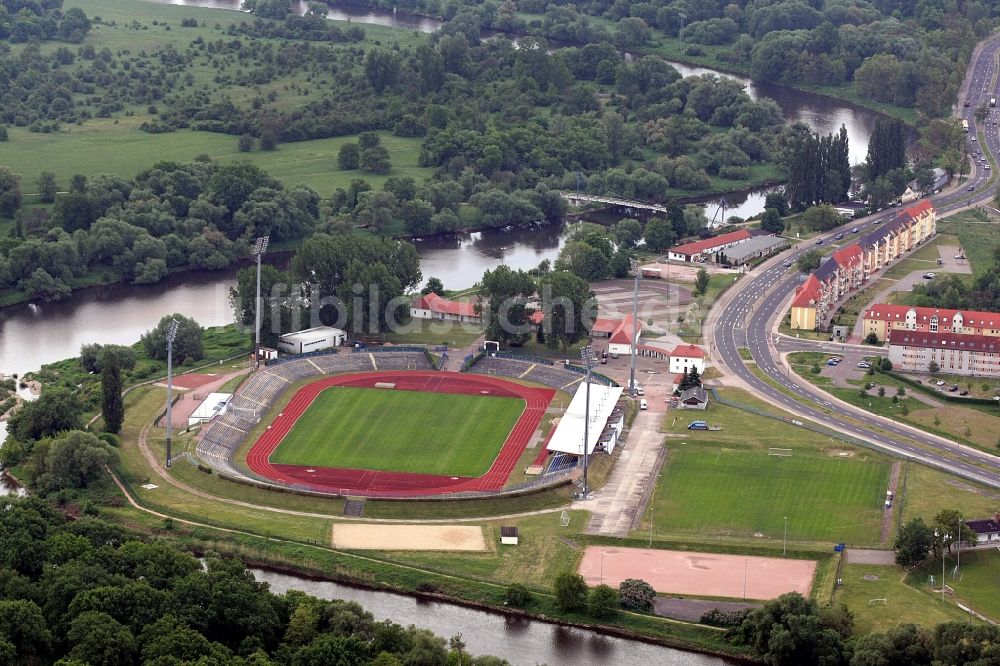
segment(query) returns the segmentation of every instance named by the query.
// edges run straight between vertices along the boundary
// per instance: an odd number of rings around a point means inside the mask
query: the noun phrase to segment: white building
[[[188,418],[188,426],[190,427],[202,423],[207,423],[216,417],[225,413],[232,395],[231,393],[210,393],[198,406],[195,410]]]
[[[1000,543],[1000,513],[997,513],[990,519],[966,521],[966,525],[977,534],[977,542],[981,544],[988,543]]]
[[[624,389],[600,384],[590,384],[590,417],[588,425],[585,418],[586,408],[586,383],[580,383],[566,411],[560,420],[546,447],[548,451],[582,456],[585,424],[587,428],[587,447],[588,455],[592,454],[601,442],[603,447],[608,453],[612,453],[624,424],[623,412],[615,410]],[[613,436],[609,437],[609,428]]]
[[[417,297],[410,305],[410,317],[422,319],[436,319],[446,321],[453,321],[465,323],[482,323],[482,314],[476,311],[475,303],[467,301],[453,301],[442,297],[433,292]]]
[[[700,376],[705,373],[705,354],[703,350],[696,346],[692,345],[678,345],[670,354],[670,372],[683,375],[687,373],[692,367],[697,369]]]
[[[279,336],[278,347],[280,351],[291,354],[300,354],[319,351],[339,346],[346,341],[346,333],[340,329],[324,326],[321,326]]]

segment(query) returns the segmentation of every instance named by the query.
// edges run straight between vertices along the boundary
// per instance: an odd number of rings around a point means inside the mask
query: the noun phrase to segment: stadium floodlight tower
[[[165,467],[171,468],[172,422],[172,360],[173,344],[178,330],[179,322],[175,319],[171,319],[167,326],[166,334],[167,350],[167,392],[166,415],[166,448]]]
[[[638,301],[639,283],[641,279],[641,272],[637,258],[634,258],[630,260],[630,267],[634,277],[633,302],[633,329],[631,339],[631,352],[629,394],[634,397],[637,394],[635,382],[635,378],[638,340],[639,336]]]
[[[256,289],[255,312],[255,336],[254,357],[255,369],[259,368],[259,361],[261,330],[262,325],[261,308],[261,260],[269,242],[269,236],[264,236],[257,239],[252,252],[256,259]]]
[[[583,363],[586,369],[586,377],[584,426],[583,449],[583,479],[582,498],[586,499],[589,493],[588,472],[588,461],[590,410],[590,391],[592,371],[595,361],[592,347],[588,345],[581,348],[580,352]]]

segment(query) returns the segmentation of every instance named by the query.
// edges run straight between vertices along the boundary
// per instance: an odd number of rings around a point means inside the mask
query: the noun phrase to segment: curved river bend
[[[172,277],[157,285],[140,287],[119,285],[82,291],[61,303],[23,305],[0,309],[0,372],[19,373],[35,369],[43,364],[78,354],[81,344],[93,342],[131,344],[164,314],[181,311],[208,327],[232,322],[228,294],[236,269],[209,273],[199,272]],[[561,245],[562,224],[532,229],[475,233],[452,238],[435,238],[417,242],[423,275],[440,277],[447,288],[470,287],[485,271],[503,263],[523,270],[536,266],[544,259],[555,259]],[[876,115],[871,111],[782,86],[764,85],[741,79],[753,97],[768,96],[777,100],[788,120],[801,120],[822,133],[837,130],[842,122],[849,132],[852,161],[863,158]],[[330,8],[329,19],[391,26],[433,33],[442,24],[432,19],[357,8]],[[763,210],[763,192],[727,196],[726,215],[750,216]],[[241,0],[162,0],[172,4],[237,10]],[[712,73],[729,76],[709,69],[674,64],[683,75]],[[305,12],[305,2],[294,0],[294,11]],[[717,212],[715,203],[706,205],[709,219]]]

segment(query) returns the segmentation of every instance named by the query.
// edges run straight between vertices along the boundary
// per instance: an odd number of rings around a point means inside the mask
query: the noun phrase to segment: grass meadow
[[[360,388],[332,387],[323,391],[300,418],[270,458],[273,463],[476,477],[487,471],[525,407],[521,399]]]
[[[0,165],[11,167],[21,178],[21,189],[27,196],[37,192],[37,178],[42,171],[55,173],[60,190],[65,190],[72,175],[110,173],[130,178],[160,160],[190,161],[203,153],[225,165],[240,160],[253,161],[289,187],[305,182],[325,197],[359,177],[379,190],[388,177],[412,177],[419,181],[432,174],[432,169],[417,166],[421,139],[396,137],[382,132],[382,143],[389,151],[392,169],[388,174],[378,175],[356,170],[341,171],[336,164],[340,145],[357,140],[356,135],[281,144],[273,151],[238,152],[236,136],[200,131],[184,130],[163,134],[148,134],[139,130],[141,123],[155,119],[146,106],[133,105],[109,118],[92,118],[79,125],[62,125],[59,131],[49,134],[33,133],[22,127],[9,127],[9,141],[0,142]],[[230,24],[253,19],[236,11],[123,0],[68,0],[63,8],[80,7],[91,17],[100,17],[104,23],[94,25],[85,42],[98,50],[155,52],[170,46],[182,53],[197,37],[209,42],[232,39],[224,33]],[[215,81],[218,75],[233,75],[237,67],[221,70],[196,62],[187,71],[193,76],[193,87],[208,89],[241,105],[270,92],[278,94],[273,108],[295,108],[320,98],[324,82],[309,79],[303,70],[278,78],[265,85],[242,85]],[[364,25],[366,38],[360,47],[397,41],[403,46],[426,42],[427,36],[380,26]],[[199,27],[181,28],[181,20],[192,16],[200,21]],[[53,51],[61,45],[58,41],[41,44],[42,52]],[[357,48],[349,43],[334,48]],[[279,45],[282,40],[263,40]],[[15,52],[24,46],[15,44]]]
[[[877,543],[885,488],[888,481],[889,465],[885,458],[786,423],[711,402],[706,412],[670,412],[664,422],[669,452],[651,504],[654,533],[665,539],[686,537],[745,539],[779,548],[784,534],[784,517],[788,517],[788,540],[800,542],[845,542],[855,544]],[[722,427],[721,431],[688,431],[685,426],[696,418]],[[777,457],[768,455],[769,447],[790,448],[791,457]],[[743,392],[726,390],[735,401],[751,402]],[[649,530],[649,512],[644,529]]]
[[[954,567],[959,560],[955,550],[946,555],[945,563],[947,583],[955,591],[955,597],[970,607],[996,621],[1000,620],[1000,549],[990,548],[978,550],[963,550],[960,555],[959,576],[953,576]],[[934,575],[936,582],[935,587],[939,586],[941,573],[941,560],[932,560],[914,571],[907,578],[907,582],[915,586],[923,586],[929,590],[929,576]]]

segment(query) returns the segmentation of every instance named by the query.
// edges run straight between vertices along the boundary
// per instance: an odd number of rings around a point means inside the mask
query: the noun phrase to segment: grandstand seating
[[[507,357],[485,356],[467,371],[476,374],[492,374],[522,379],[558,389],[571,391],[575,390],[575,386],[582,382],[584,378],[578,373],[555,364],[551,365],[539,364],[533,359],[518,359]],[[606,383],[603,379],[597,376],[592,376],[592,383],[601,384]]]
[[[253,478],[232,466],[231,458],[264,413],[292,383],[309,377],[341,372],[375,371],[370,353],[361,352],[312,355],[271,364],[244,381],[229,403],[227,411],[209,424],[197,447],[197,454],[205,464],[228,475],[245,478]],[[378,370],[434,370],[423,351],[384,350],[374,354]]]

